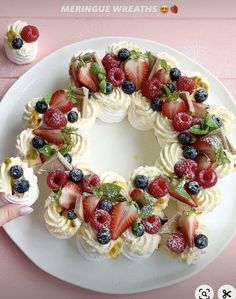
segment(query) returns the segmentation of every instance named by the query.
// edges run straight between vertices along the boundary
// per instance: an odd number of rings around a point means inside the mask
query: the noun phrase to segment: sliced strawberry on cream
[[[185,238],[187,244],[191,249],[194,245],[194,240],[198,226],[198,221],[195,215],[193,214],[191,215],[181,215],[178,220],[179,227]]]
[[[178,113],[182,112],[186,112],[187,111],[187,107],[184,101],[182,100],[178,100],[176,101],[168,101],[163,103],[162,108],[162,114],[172,120],[173,120],[174,116]]]
[[[83,211],[84,221],[88,223],[91,219],[100,199],[99,197],[92,195],[88,195],[84,197],[82,203],[83,207]]]
[[[82,85],[86,87],[94,92],[98,92],[99,91],[98,80],[96,76],[92,74],[91,69],[93,63],[91,62],[85,65],[80,67],[77,72],[77,78],[78,80],[81,84]]]
[[[66,209],[72,209],[75,207],[75,203],[77,199],[81,194],[81,186],[70,181],[68,181],[64,186],[62,189],[60,199],[59,197],[59,202],[62,207]]]
[[[127,78],[135,84],[136,88],[136,90],[140,90],[142,87],[145,81],[147,80],[149,72],[149,67],[148,63],[144,60],[138,59],[130,59],[125,63],[124,70],[125,73]]]
[[[34,129],[33,132],[34,134],[41,137],[45,140],[50,143],[52,143],[56,145],[62,145],[64,143],[64,139],[62,133],[60,129],[52,129],[44,128]]]
[[[74,106],[74,105],[70,99],[68,99],[67,95],[65,90],[57,90],[52,94],[51,99],[49,103],[51,107],[58,108],[61,112],[65,113],[70,111]]]

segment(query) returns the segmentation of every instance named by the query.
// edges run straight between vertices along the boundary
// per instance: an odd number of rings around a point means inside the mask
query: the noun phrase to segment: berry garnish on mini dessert
[[[125,74],[122,69],[115,67],[114,67],[110,69],[107,74],[107,78],[108,82],[110,82],[114,87],[118,87],[122,86],[125,80]]]
[[[71,170],[69,174],[69,176],[70,180],[76,183],[78,183],[82,181],[83,179],[83,174],[82,170],[75,168]]]
[[[97,92],[99,91],[98,80],[98,79],[91,71],[92,66],[93,64],[94,63],[90,62],[86,64],[81,66],[78,70],[77,73],[77,78],[81,85],[87,87],[87,88],[93,90],[91,91]]]
[[[140,222],[138,221],[134,223],[131,229],[133,234],[137,237],[141,237],[144,233],[145,232],[145,228],[143,224]]]
[[[183,234],[187,244],[191,249],[194,245],[194,240],[198,226],[198,221],[195,215],[191,214],[193,215],[181,215],[178,220],[178,224],[180,229]]]
[[[22,48],[23,44],[23,42],[21,38],[16,38],[15,39],[14,38],[12,42],[12,46],[14,49],[18,49],[17,50]]]
[[[123,92],[127,94],[131,94],[135,92],[136,88],[135,84],[131,81],[127,81],[127,80],[123,82],[122,88]]]
[[[45,112],[44,117],[44,121],[47,126],[51,128],[58,129],[64,128],[66,126],[67,122],[67,120],[65,116],[59,109],[55,108],[50,108]]]
[[[200,186],[198,182],[196,181],[191,181],[187,183],[186,186],[186,190],[189,194],[194,195],[198,194],[200,191]]]
[[[158,177],[149,183],[148,188],[148,193],[155,197],[155,198],[159,198],[165,196],[167,193],[168,195],[169,187],[170,189],[168,182],[164,179],[162,177]]]
[[[29,181],[24,179],[19,179],[21,180],[17,180],[13,183],[13,187],[12,187],[14,191],[21,194],[27,192],[29,190],[30,184],[29,186]]]
[[[19,165],[13,165],[15,166],[11,166],[11,168],[9,170],[9,175],[12,177],[10,178],[16,179],[20,179],[18,178],[22,177],[24,172],[22,167]]]
[[[197,89],[194,95],[195,100],[200,103],[201,103],[207,100],[208,96],[208,95],[207,91],[201,88],[199,89]]]
[[[123,62],[123,61],[127,60],[130,56],[131,54],[129,50],[125,48],[123,48],[119,50],[118,55],[119,60]]]
[[[70,181],[68,181],[64,186],[61,191],[61,194],[59,200],[60,205],[64,208],[68,210],[74,208],[77,198],[81,195],[82,191],[80,186]]]
[[[151,215],[146,218],[142,219],[141,222],[143,225],[146,232],[150,234],[155,234],[160,230],[161,226],[161,221],[159,217],[155,215]]]
[[[146,176],[142,175],[137,175],[134,180],[134,185],[136,188],[145,189],[148,185],[148,178]]]
[[[198,154],[195,160],[196,164],[197,162],[198,171],[202,170],[203,169],[211,168],[213,164],[212,163],[208,157],[204,154]]]
[[[213,115],[212,118],[215,123],[219,129],[222,125],[222,121],[220,117],[215,115]]]
[[[151,104],[151,108],[153,111],[157,111],[158,112],[162,110],[163,100],[161,99],[155,98],[157,99],[152,100],[150,106]]]
[[[178,254],[183,253],[187,245],[184,237],[182,233],[172,233],[167,240],[167,242],[166,244],[169,250],[174,253]]]
[[[134,224],[135,221],[137,220],[138,216],[137,210],[133,204],[126,202],[120,202],[115,205],[112,210],[111,215],[111,239],[114,240],[118,239],[121,234]]]
[[[41,128],[33,130],[33,133],[37,136],[38,136],[42,138],[48,142],[52,143],[56,145],[62,145],[64,142],[64,138],[62,133],[60,129],[54,129]]]
[[[53,190],[56,190],[61,188],[66,184],[67,180],[67,176],[65,172],[61,170],[52,170],[54,171],[50,171],[47,176],[47,183],[49,188]]]
[[[187,132],[181,132],[178,136],[178,140],[181,145],[187,145],[191,144],[192,140],[192,136],[191,133]]]
[[[78,121],[78,117],[79,117],[77,112],[75,111],[70,111],[67,116],[67,119],[70,123],[74,123]]]
[[[149,72],[149,66],[146,60],[134,57],[132,60],[132,58],[125,62],[124,69],[125,74],[128,79],[129,80],[135,84],[136,88],[136,90],[138,90],[142,89],[144,82],[147,80]]]
[[[195,160],[195,157],[196,159],[198,153],[196,149],[192,146],[186,146],[188,147],[184,148],[183,153],[183,157],[186,159],[190,159]]]
[[[190,93],[191,94],[194,90],[196,87],[194,81],[190,78],[186,76],[181,76],[177,81],[177,89],[180,91],[186,91]]]
[[[104,229],[106,230],[102,230],[97,233],[97,240],[100,244],[105,245],[109,243],[111,239],[111,235],[109,231],[110,230]]]
[[[61,112],[65,113],[70,111],[74,106],[73,102],[69,99],[67,94],[65,90],[56,90],[52,95],[49,103],[51,107],[58,108]]]
[[[136,188],[130,193],[130,195],[131,199],[137,203],[140,207],[142,207],[148,204],[148,202],[144,195],[144,191],[142,189]]]
[[[181,76],[181,71],[177,68],[171,68],[170,71],[170,77],[172,81],[177,81]]]
[[[46,112],[48,108],[48,104],[43,100],[41,100],[37,102],[35,106],[35,110],[39,113],[42,114]]]
[[[75,213],[74,209],[70,209],[72,210],[68,210],[67,213],[67,217],[69,220],[73,220],[77,218],[77,214]]]
[[[102,63],[104,67],[107,72],[111,69],[115,67],[115,68],[119,68],[121,63],[121,62],[117,56],[113,54],[109,53],[108,53],[103,57],[102,62]]]
[[[34,42],[38,39],[39,35],[39,31],[37,27],[36,26],[28,25],[24,27],[21,32],[21,36],[23,40],[29,43]]]
[[[193,106],[195,111],[194,116],[194,118],[203,118],[207,112],[207,110],[209,107],[209,106],[203,103],[199,103],[199,102],[192,101]]]
[[[113,86],[110,82],[106,82],[106,90],[105,94],[107,94],[107,95],[112,93],[113,89]]]
[[[168,88],[171,93],[173,93],[175,91],[175,87],[173,83],[167,83],[165,86]],[[164,90],[165,94],[167,90],[165,88]]]
[[[108,212],[109,213],[110,213],[113,207],[113,202],[111,200],[107,199],[102,199],[99,204],[99,208]]]
[[[184,160],[177,162],[174,166],[174,170],[176,174],[179,178],[185,177],[185,178],[190,180],[194,179],[195,175],[197,171],[197,163],[194,161],[190,159],[184,159]]]
[[[196,176],[196,180],[199,184],[201,186],[204,188],[210,188],[214,186],[217,182],[218,178],[216,173],[213,169],[209,168],[205,169],[203,169],[198,172]]]
[[[99,187],[100,185],[100,179],[98,175],[94,174],[87,174],[89,175],[85,175],[83,178],[82,184],[84,191],[89,192],[87,193],[91,193],[93,192],[93,188],[95,187]]]
[[[91,226],[98,231],[102,230],[103,229],[108,229],[110,228],[111,218],[110,214],[106,211],[102,209],[97,209],[99,210],[95,210],[90,221]]]
[[[175,199],[184,203],[192,207],[196,207],[198,206],[193,197],[186,191],[184,187],[185,183],[185,182],[183,179],[179,182],[174,186],[173,185],[169,191],[169,194]]]
[[[152,77],[155,78],[159,81],[159,82],[163,84],[167,84],[167,81],[168,83],[170,76],[169,78],[169,73],[164,70],[165,69],[162,69],[158,70],[156,74]]]
[[[200,234],[196,235],[194,242],[195,246],[199,249],[203,249],[207,247],[208,245],[208,240],[207,236],[206,236],[203,234]]]
[[[162,90],[161,83],[155,78],[153,78],[144,82],[142,90],[142,94],[147,98],[151,100],[155,100],[153,99],[158,98],[162,95]]]
[[[162,108],[162,114],[172,120],[173,120],[174,116],[178,113],[182,112],[186,112],[187,111],[187,107],[184,101],[182,100],[177,100],[175,101],[167,101],[163,103]]]
[[[189,129],[192,125],[192,118],[188,113],[182,112],[178,112],[180,113],[175,114],[173,119],[172,124],[175,130],[178,131],[184,131]]]
[[[87,195],[83,198],[82,203],[83,207],[83,211],[84,221],[88,223],[91,219],[97,207],[100,200],[100,198],[96,196],[92,195]]]

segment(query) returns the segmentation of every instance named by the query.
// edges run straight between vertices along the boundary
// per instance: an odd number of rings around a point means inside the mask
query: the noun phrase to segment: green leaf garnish
[[[66,93],[67,97],[71,102],[72,100],[72,103],[76,103],[77,101],[77,97],[71,86],[69,86]]]
[[[169,68],[167,63],[165,59],[160,59],[160,64],[162,68],[163,68],[165,72],[169,72],[170,68]]]
[[[225,152],[223,149],[223,147],[220,148],[216,151],[217,165],[223,165],[227,163],[230,163],[230,161]]]
[[[42,148],[37,149],[38,152],[44,155],[48,158],[52,156],[52,155],[56,153],[56,151],[53,145],[49,143],[49,144],[44,145]]]
[[[168,98],[170,96],[171,92],[169,88],[165,85],[163,85],[163,87]]]
[[[145,190],[143,194],[144,196],[144,197],[147,201],[149,205],[154,205],[154,204],[156,200],[156,198],[151,195],[146,191]]]
[[[187,200],[192,201],[192,198],[191,197],[184,188],[185,187],[183,187],[185,183],[185,179],[184,178],[180,180],[177,185],[173,186],[171,189],[171,191],[176,193],[183,197]]]
[[[100,81],[99,85],[101,92],[105,94],[106,92],[107,83],[105,79],[104,79]]]
[[[176,101],[179,97],[179,92],[175,91],[174,92],[169,94],[168,99],[172,101]]]
[[[105,94],[106,92],[106,85],[107,87],[106,79],[106,75],[99,65],[98,63],[94,63],[91,68],[91,73],[97,76],[100,82],[99,83],[100,91]]]
[[[43,99],[48,105],[51,99],[51,97],[53,93],[49,93],[49,94],[43,97]]]
[[[218,126],[213,119],[213,115],[206,113],[206,114],[203,119],[202,123],[199,125],[192,126],[189,130],[192,134],[200,135],[204,135],[208,134],[213,131],[219,128],[218,127]]]
[[[98,63],[94,63],[91,68],[91,73],[95,75],[97,75],[102,74],[102,75],[106,76],[106,75],[99,65]]]
[[[121,187],[118,185],[114,183],[105,183],[100,186],[101,187],[93,188],[93,193],[96,195],[101,195],[109,198],[113,198],[120,197],[120,195]]]
[[[70,152],[75,145],[72,139],[72,135],[75,134],[76,134],[77,130],[76,128],[68,127],[67,127],[63,129],[62,128],[61,132],[63,136],[64,142],[63,146],[59,150],[62,155],[65,155]]]
[[[151,215],[152,215],[154,208],[152,205],[146,204],[148,205],[144,205],[140,210],[139,213],[139,217],[141,218],[145,218]]]

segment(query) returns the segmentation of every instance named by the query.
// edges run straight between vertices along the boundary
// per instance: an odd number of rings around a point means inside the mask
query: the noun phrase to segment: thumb
[[[26,215],[31,213],[34,210],[30,207],[21,205],[13,204],[8,204],[0,208],[0,227],[6,223],[20,216]]]

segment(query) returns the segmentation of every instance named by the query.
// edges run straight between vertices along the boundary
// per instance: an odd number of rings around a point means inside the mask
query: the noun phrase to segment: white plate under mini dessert
[[[221,202],[217,208],[204,219],[210,231],[211,246],[209,246],[206,254],[200,259],[196,265],[187,265],[173,258],[165,251],[159,250],[158,254],[153,255],[149,258],[138,262],[133,262],[127,259],[120,257],[116,260],[107,259],[100,262],[90,262],[78,254],[74,238],[69,240],[59,240],[47,233],[43,219],[44,202],[48,193],[45,183],[45,177],[39,176],[40,196],[34,207],[35,211],[32,215],[18,219],[4,226],[5,230],[11,238],[26,255],[32,261],[43,270],[58,278],[78,286],[105,293],[120,294],[136,293],[166,286],[185,280],[205,268],[212,260],[218,256],[235,234],[236,228],[236,201],[232,191],[236,176],[235,172],[219,183],[223,194]],[[11,87],[2,100],[0,107],[0,117],[1,121],[0,134],[1,145],[0,160],[15,154],[15,145],[16,135],[24,129],[22,115],[25,104],[33,98],[43,96],[49,92],[61,88],[65,88],[69,85],[68,64],[72,55],[83,49],[94,49],[102,54],[109,44],[125,40],[134,43],[146,50],[157,52],[166,52],[174,56],[184,70],[199,72],[207,78],[210,84],[209,104],[220,104],[225,106],[236,115],[236,106],[233,99],[225,88],[214,76],[201,66],[177,51],[155,42],[135,38],[111,37],[106,37],[79,42],[58,50],[47,57],[33,67],[26,73]],[[117,124],[107,124],[97,120],[95,125],[89,134],[90,144],[89,159],[92,165],[101,172],[112,170],[127,178],[130,172],[140,165],[153,165],[157,157],[157,152],[153,150],[155,141],[154,133],[137,131],[130,126],[127,120]],[[236,145],[236,135],[234,131],[232,140]]]

